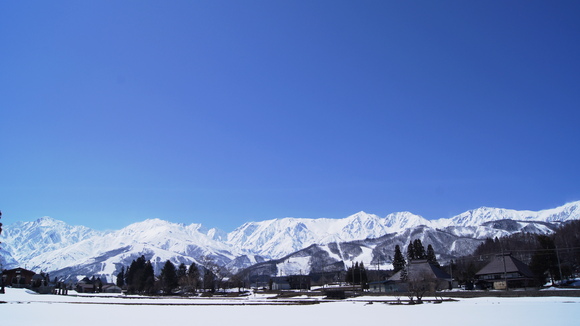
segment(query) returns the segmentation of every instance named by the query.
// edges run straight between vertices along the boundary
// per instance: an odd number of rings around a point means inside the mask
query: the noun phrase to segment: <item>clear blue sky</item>
[[[382,216],[398,211],[410,211],[430,219],[447,217],[482,206],[537,210],[555,207],[580,198],[580,1],[375,1],[0,1],[0,209],[4,214],[4,223],[47,216],[98,229],[116,229],[147,218],[160,218],[179,223],[198,223],[230,231],[244,222],[285,217],[342,218],[362,210]]]

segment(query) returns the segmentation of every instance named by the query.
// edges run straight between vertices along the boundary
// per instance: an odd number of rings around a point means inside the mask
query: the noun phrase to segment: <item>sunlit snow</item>
[[[275,325],[279,326],[312,325],[396,324],[413,325],[423,325],[432,324],[453,326],[458,325],[482,326],[497,325],[551,325],[568,326],[577,325],[580,318],[580,298],[569,297],[517,298],[497,298],[493,297],[464,299],[454,302],[444,302],[440,304],[402,305],[390,305],[379,302],[394,297],[359,297],[354,299],[309,305],[298,305],[276,304],[276,299],[250,295],[244,298],[224,299],[137,298],[113,297],[96,297],[41,295],[32,294],[26,290],[8,288],[6,294],[0,294],[0,310],[0,321],[2,326],[41,325],[57,325],[61,326],[78,325],[88,326],[117,325],[227,325],[246,326]],[[295,300],[322,300],[322,297],[309,298],[302,296]]]

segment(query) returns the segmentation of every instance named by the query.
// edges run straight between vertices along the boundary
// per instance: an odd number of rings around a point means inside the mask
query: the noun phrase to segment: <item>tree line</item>
[[[509,254],[528,265],[534,276],[536,286],[541,286],[549,282],[553,284],[559,281],[564,281],[580,271],[580,221],[565,222],[551,234],[547,235],[522,232],[499,238],[488,238],[478,246],[472,255],[464,256],[454,260],[443,268],[453,271],[453,276],[462,284],[470,283],[475,281],[475,274],[489,262],[495,256],[499,254]]]
[[[218,278],[214,271],[209,268],[202,266],[198,266],[194,261],[187,267],[183,262],[176,267],[169,259],[164,264],[157,278],[154,274],[154,269],[150,260],[146,260],[143,255],[133,261],[127,269],[123,267],[117,275],[116,285],[127,290],[127,293],[134,294],[145,294],[147,295],[160,293],[165,294],[172,294],[178,291],[184,293],[195,293],[201,290],[213,292],[216,288]]]

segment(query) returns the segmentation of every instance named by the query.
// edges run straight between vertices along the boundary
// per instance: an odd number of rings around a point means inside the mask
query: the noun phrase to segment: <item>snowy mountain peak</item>
[[[395,231],[401,230],[406,228],[415,227],[421,225],[430,225],[430,221],[418,215],[416,215],[406,211],[400,212],[390,214],[385,217],[385,221],[386,225],[390,230]]]

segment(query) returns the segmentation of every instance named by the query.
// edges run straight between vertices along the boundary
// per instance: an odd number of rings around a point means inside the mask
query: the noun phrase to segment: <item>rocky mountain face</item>
[[[251,267],[248,272],[284,275],[343,269],[356,261],[380,268],[390,268],[395,245],[405,248],[411,240],[418,239],[433,246],[440,262],[471,253],[487,237],[499,237],[519,232],[526,232],[547,234],[566,221],[580,219],[580,200],[557,208],[535,212],[482,207],[458,215],[449,219],[428,220],[408,212],[393,213],[383,218],[362,212],[340,219],[310,219],[286,218],[246,223],[228,234],[215,229],[206,230],[199,224],[183,225],[156,219],[152,219],[130,225],[118,231],[100,232],[81,226],[71,226],[61,221],[46,217],[33,222],[17,222],[3,228],[0,262],[4,268],[23,267],[37,271],[48,271],[55,276],[69,278],[100,275],[112,280],[123,266],[128,266],[132,260],[142,255],[151,260],[157,273],[168,258],[175,263],[219,264],[234,272]]]

